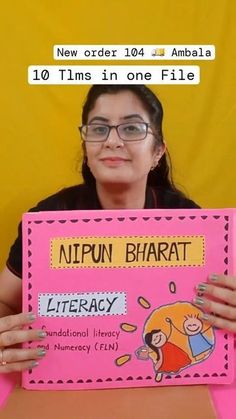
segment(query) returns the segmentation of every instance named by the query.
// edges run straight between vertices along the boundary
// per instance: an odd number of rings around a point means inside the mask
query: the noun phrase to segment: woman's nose
[[[112,127],[109,133],[108,137],[105,142],[105,146],[112,147],[122,147],[124,145],[123,141],[119,136],[116,127]]]

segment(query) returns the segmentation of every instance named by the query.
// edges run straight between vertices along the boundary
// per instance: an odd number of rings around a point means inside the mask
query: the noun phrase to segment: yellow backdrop
[[[16,227],[22,213],[41,199],[65,186],[77,183],[82,179],[76,170],[76,163],[80,156],[80,147],[77,127],[80,122],[80,109],[88,86],[31,86],[27,84],[27,66],[33,64],[59,64],[52,59],[53,44],[214,44],[216,48],[216,61],[174,61],[160,64],[199,64],[201,68],[201,83],[196,86],[154,86],[164,106],[165,112],[164,132],[173,161],[175,180],[197,202],[203,207],[236,207],[235,168],[235,93],[234,80],[236,71],[235,50],[235,1],[216,2],[212,0],[149,1],[109,0],[91,1],[79,0],[56,1],[52,0],[36,2],[31,0],[23,0],[19,2],[5,2],[1,7],[1,94],[1,147],[0,152],[1,174],[0,229],[0,265],[4,265],[8,249],[16,234]],[[133,64],[149,64],[144,61]],[[77,64],[69,61],[64,64]],[[96,65],[102,62],[89,62]]]

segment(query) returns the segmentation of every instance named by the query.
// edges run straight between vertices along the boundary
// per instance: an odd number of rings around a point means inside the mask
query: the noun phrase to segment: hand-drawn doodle
[[[144,344],[137,349],[135,353],[137,358],[141,360],[152,359],[155,373],[155,381],[162,381],[163,374],[176,374],[184,369],[204,360],[209,357],[213,350],[215,345],[215,341],[214,332],[212,326],[206,325],[200,318],[202,311],[189,302],[174,302],[176,303],[161,306],[152,311],[144,324],[143,333],[143,338]]]

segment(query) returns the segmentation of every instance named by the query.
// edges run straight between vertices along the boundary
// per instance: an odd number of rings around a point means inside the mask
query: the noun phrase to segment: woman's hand
[[[197,293],[197,297],[193,299],[193,303],[207,312],[201,318],[214,326],[236,333],[236,277],[232,276],[211,274],[209,277],[209,282],[201,283],[196,287]]]
[[[45,331],[41,330],[33,330],[23,329],[23,327],[32,324],[36,317],[33,313],[21,313],[19,314],[11,315],[0,318],[0,373],[7,373],[17,371],[21,371],[26,369],[30,369],[38,365],[38,360],[44,356],[46,352],[44,349],[38,348],[32,349],[22,348],[15,346],[24,342],[33,341],[42,341],[46,335]]]

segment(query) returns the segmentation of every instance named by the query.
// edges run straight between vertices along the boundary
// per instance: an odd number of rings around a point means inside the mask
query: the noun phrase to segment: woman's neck
[[[124,185],[114,184],[101,184],[97,183],[96,186],[98,197],[101,205],[103,209],[139,209],[144,208],[145,204],[146,192],[146,182],[142,185],[138,184],[139,185],[132,185],[132,187],[125,187]]]

